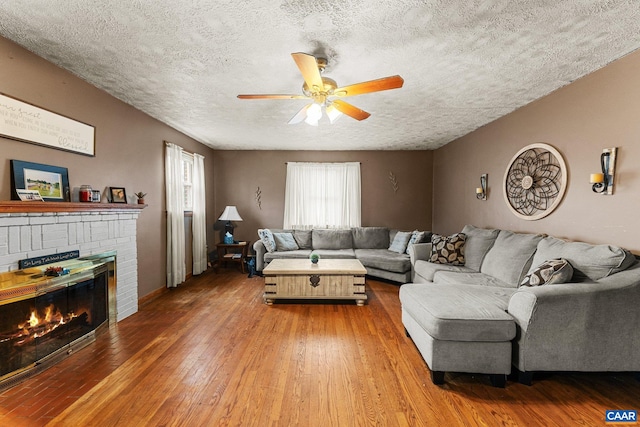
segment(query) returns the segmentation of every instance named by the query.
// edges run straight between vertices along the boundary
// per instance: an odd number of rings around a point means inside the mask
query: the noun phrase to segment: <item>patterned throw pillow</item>
[[[407,245],[412,235],[412,232],[404,232],[398,231],[395,236],[393,241],[389,247],[388,250],[402,254],[406,252]]]
[[[466,235],[463,233],[458,233],[450,236],[444,236],[433,234],[431,239],[432,245],[431,258],[428,260],[433,263],[456,265],[465,265],[464,251],[464,247],[466,240]]]
[[[275,240],[272,233],[269,229],[258,229],[258,234],[266,249],[270,253],[275,251],[276,249],[276,245]]]
[[[527,275],[526,275],[521,284],[521,286],[537,286],[549,284],[556,284],[565,283],[571,279],[573,275],[573,268],[567,260],[559,258],[546,261],[541,264]]]
[[[406,253],[409,254],[410,247],[414,244],[423,242],[423,241],[425,237],[426,233],[415,230],[416,231],[413,231],[410,239],[407,245]]]

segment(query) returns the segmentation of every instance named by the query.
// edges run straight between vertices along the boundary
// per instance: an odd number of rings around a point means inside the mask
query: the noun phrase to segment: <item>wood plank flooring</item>
[[[277,303],[270,307],[262,304],[263,278],[248,278],[236,271],[219,269],[217,273],[208,272],[146,304],[138,313],[111,327],[92,344],[44,372],[0,394],[0,425],[5,426],[448,426],[603,426],[605,409],[640,409],[640,384],[632,374],[548,374],[534,378],[533,387],[508,381],[505,389],[493,388],[486,376],[447,372],[444,387],[431,384],[428,369],[410,339],[405,337],[400,317],[397,285],[367,279],[368,304],[361,308],[352,303]]]

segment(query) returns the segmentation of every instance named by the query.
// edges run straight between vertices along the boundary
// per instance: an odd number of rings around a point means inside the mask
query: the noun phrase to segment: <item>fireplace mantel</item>
[[[140,210],[145,208],[147,204],[130,204],[108,203],[53,202],[25,201],[0,201],[0,213],[36,213],[59,212],[98,212],[102,211],[109,212]]]

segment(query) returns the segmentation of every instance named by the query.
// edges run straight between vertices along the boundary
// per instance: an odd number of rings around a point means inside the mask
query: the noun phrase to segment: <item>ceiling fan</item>
[[[339,98],[398,88],[402,87],[404,80],[398,75],[386,77],[380,79],[353,84],[348,86],[338,87],[335,81],[326,77],[322,77],[321,73],[327,65],[326,59],[303,53],[293,53],[291,54],[299,69],[305,82],[302,89],[303,95],[271,94],[257,94],[237,95],[241,99],[310,99],[314,101],[305,106],[294,115],[288,123],[293,125],[303,121],[316,127],[324,109],[332,124],[343,114],[360,121],[368,118],[370,114]]]

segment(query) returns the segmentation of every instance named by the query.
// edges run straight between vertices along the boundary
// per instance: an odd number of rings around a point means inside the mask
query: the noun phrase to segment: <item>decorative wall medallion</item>
[[[560,203],[566,189],[567,178],[566,165],[560,153],[550,145],[541,143],[536,143],[523,148],[513,157],[505,173],[504,195],[507,205],[517,217],[527,220],[538,220],[550,214]]]

